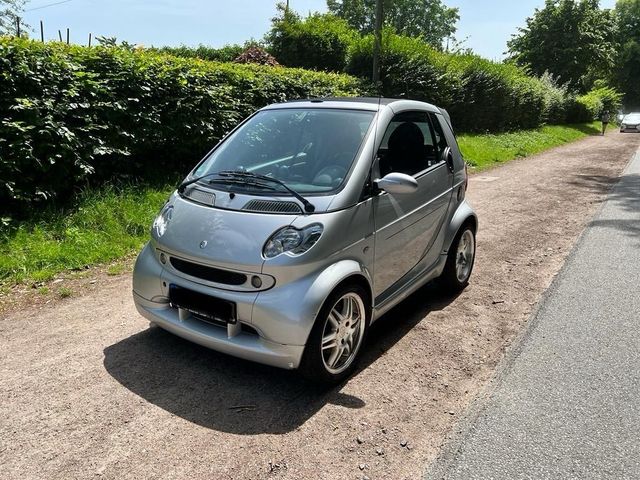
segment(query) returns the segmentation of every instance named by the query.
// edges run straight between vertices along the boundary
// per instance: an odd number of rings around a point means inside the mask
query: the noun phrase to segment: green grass
[[[60,298],[67,298],[73,295],[73,291],[70,288],[66,287],[60,287],[58,290],[58,294]]]
[[[119,259],[139,249],[149,237],[149,228],[154,218],[174,186],[159,187],[143,187],[109,188],[81,194],[77,200],[75,208],[65,211],[49,211],[6,232],[0,232],[0,284],[47,281],[61,272],[72,270],[80,270],[88,266],[109,262]],[[118,265],[109,269],[109,274],[119,274]]]
[[[108,267],[106,271],[107,275],[112,276],[116,276],[121,274],[124,273],[125,268],[124,264],[120,263],[118,263],[108,266]]]
[[[494,165],[520,157],[524,157],[535,154],[556,146],[571,142],[590,135],[595,135],[601,132],[601,122],[594,122],[590,124],[544,126],[539,129],[497,134],[463,134],[458,137],[460,148],[467,162],[478,170],[486,169]]]

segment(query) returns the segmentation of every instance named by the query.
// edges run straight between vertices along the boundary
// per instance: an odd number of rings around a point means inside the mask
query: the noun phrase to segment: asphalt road
[[[640,479],[640,150],[613,190],[601,210],[587,228],[544,300],[530,328],[498,377],[490,394],[483,400],[425,478],[434,479]]]

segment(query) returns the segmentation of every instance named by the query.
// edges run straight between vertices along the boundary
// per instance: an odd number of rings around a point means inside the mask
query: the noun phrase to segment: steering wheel
[[[344,165],[349,165],[353,159],[353,152],[340,151],[331,156],[331,159],[328,166],[322,168],[314,177],[312,183],[316,185],[328,186],[332,186],[336,187],[340,184],[347,174],[348,170]]]
[[[312,183],[315,185],[328,186],[332,186],[334,187],[339,185],[347,174],[347,169],[340,165],[329,165],[329,166],[322,168],[315,176]]]

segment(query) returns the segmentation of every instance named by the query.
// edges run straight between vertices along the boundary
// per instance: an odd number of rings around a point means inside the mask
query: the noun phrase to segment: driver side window
[[[439,147],[427,112],[404,112],[395,116],[390,123],[384,136],[378,153],[380,173],[382,177],[392,172],[398,172],[413,176],[439,162],[440,157],[438,153]]]

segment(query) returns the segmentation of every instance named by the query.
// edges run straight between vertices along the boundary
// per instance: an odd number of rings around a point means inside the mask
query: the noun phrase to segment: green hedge
[[[196,58],[209,61],[228,62],[234,61],[250,44],[244,46],[240,45],[229,45],[219,48],[215,48],[204,45],[200,45],[196,47],[190,47],[182,45],[177,47],[170,47],[150,48],[149,50],[185,58]]]
[[[296,14],[286,13],[282,19],[275,20],[273,27],[267,36],[267,40],[271,54],[283,65],[290,67],[297,67],[318,70],[339,72],[344,71],[350,46],[358,37],[358,33],[348,25],[346,21],[329,14],[315,14],[311,15],[303,21]]]
[[[602,86],[593,89],[593,90],[582,96],[578,97],[577,101],[583,105],[585,109],[591,113],[596,117],[600,116],[604,110],[609,111],[612,115],[618,111],[621,107],[623,94],[610,87]]]
[[[448,110],[458,131],[469,132],[493,132],[535,128],[547,123],[556,124],[590,122],[600,113],[601,105],[595,100],[616,93],[610,89],[602,89],[592,92],[588,96],[577,98],[547,76],[539,78],[528,75],[524,70],[511,64],[493,62],[471,54],[449,54],[437,51],[419,39],[400,36],[387,29],[384,34],[381,61],[381,88],[383,96],[412,98],[435,104]],[[355,76],[370,77],[373,51],[373,36],[368,35],[352,43],[347,71]]]
[[[118,177],[146,177],[178,171],[185,172],[232,127],[256,109],[271,103],[300,98],[327,96],[352,96],[362,93],[362,84],[358,79],[345,75],[319,73],[304,70],[209,62],[175,57],[154,52],[132,51],[117,47],[84,47],[2,38],[0,43],[0,214],[18,213],[33,205],[54,198],[64,200],[79,186],[98,183]]]

